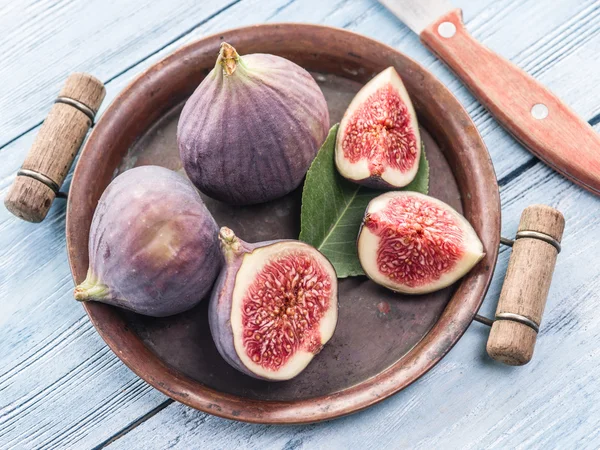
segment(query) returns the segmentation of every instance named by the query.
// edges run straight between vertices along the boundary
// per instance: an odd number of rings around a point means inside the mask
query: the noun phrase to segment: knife
[[[453,7],[447,0],[378,0],[419,36],[420,40],[460,78],[473,94],[501,125],[537,157],[572,181],[600,196],[600,137],[587,122],[581,118],[549,90],[521,69],[484,46],[472,37],[466,29],[462,19],[462,11]]]

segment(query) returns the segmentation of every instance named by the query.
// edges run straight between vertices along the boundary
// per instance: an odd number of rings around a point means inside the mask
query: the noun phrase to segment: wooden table
[[[107,105],[136,74],[187,42],[227,28],[262,22],[295,21],[327,24],[352,30],[385,42],[419,61],[450,87],[474,119],[489,148],[501,189],[504,236],[514,235],[522,208],[533,203],[545,203],[562,210],[568,223],[533,363],[518,369],[495,364],[485,353],[486,328],[475,322],[452,352],[425,377],[394,397],[362,413],[328,423],[295,427],[256,426],[219,419],[172,402],[131,373],[101,340],[72,294],[73,285],[65,251],[65,203],[58,200],[42,225],[20,222],[0,206],[0,448],[109,448],[113,449],[214,448],[309,449],[322,448],[595,448],[600,446],[600,304],[600,200],[551,171],[509,137],[444,66],[419,44],[418,38],[374,0],[120,0],[0,0],[0,194],[3,198],[62,82],[73,71],[89,71],[107,83]],[[600,123],[600,0],[455,0],[464,10],[467,26],[478,39],[541,80],[593,125]],[[510,252],[502,248],[495,279],[481,312],[492,315]]]

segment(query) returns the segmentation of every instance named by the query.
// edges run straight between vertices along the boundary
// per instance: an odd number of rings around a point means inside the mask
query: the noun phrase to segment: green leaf
[[[335,124],[331,129],[327,138],[310,167],[305,180],[302,196],[300,240],[312,245],[322,252],[332,263],[339,279],[352,276],[364,275],[357,253],[356,241],[365,210],[369,202],[384,191],[366,188],[345,179],[338,173],[335,164],[335,142],[339,124]],[[410,190],[428,194],[429,165],[422,147],[422,155],[416,179],[402,190]]]

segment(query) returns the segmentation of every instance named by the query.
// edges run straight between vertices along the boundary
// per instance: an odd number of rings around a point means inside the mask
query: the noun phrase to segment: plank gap
[[[536,165],[540,161],[534,157],[521,165],[517,167],[507,174],[498,180],[499,187],[502,187],[508,184],[512,181],[517,178],[525,172]]]
[[[100,450],[105,448],[137,427],[167,407],[175,402],[173,399],[168,398],[168,399],[158,405],[137,419],[132,422],[122,429],[95,447],[91,450]]]
[[[242,1],[244,0],[234,0],[197,23],[187,29],[150,53],[131,64],[103,82],[106,85],[118,78],[124,74],[171,45],[182,39],[195,30]],[[43,119],[0,146],[0,151],[43,124]]]
[[[108,84],[143,62],[155,55],[169,46],[182,39],[196,29],[229,9],[244,0],[234,0],[215,12],[173,38],[149,54],[139,59],[108,79],[104,84]]]
[[[600,123],[600,113],[597,114],[591,118],[588,122],[592,127]]]

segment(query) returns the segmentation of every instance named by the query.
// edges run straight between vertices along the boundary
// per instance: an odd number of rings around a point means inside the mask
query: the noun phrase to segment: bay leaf
[[[300,240],[317,248],[331,261],[339,278],[364,275],[357,253],[356,240],[368,202],[385,191],[367,188],[344,179],[338,172],[335,165],[335,142],[339,124],[335,124],[331,129],[326,140],[312,163],[305,180],[302,196]],[[427,194],[429,181],[429,167],[423,147],[417,175],[413,181],[401,190],[410,190]]]

